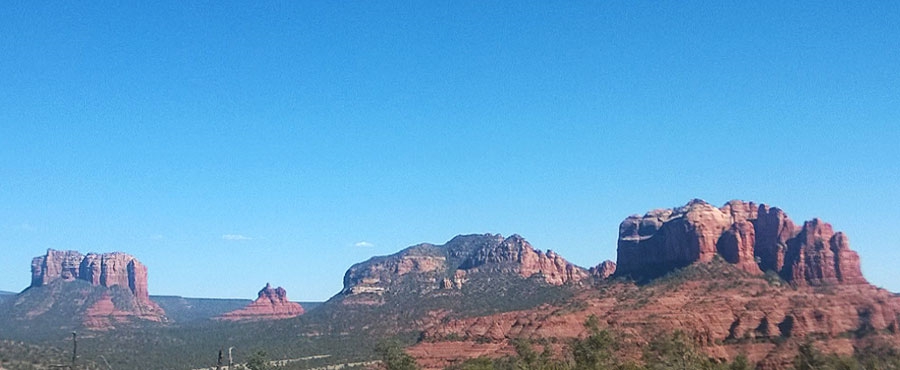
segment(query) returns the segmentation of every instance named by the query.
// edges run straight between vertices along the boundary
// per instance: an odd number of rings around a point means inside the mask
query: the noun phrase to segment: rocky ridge
[[[286,290],[281,287],[273,288],[267,283],[265,287],[258,292],[258,298],[245,307],[240,309],[229,312],[217,317],[216,320],[231,321],[255,321],[285,319],[300,316],[305,312],[303,307],[299,303],[288,301]]]
[[[345,273],[343,290],[340,294],[346,297],[365,295],[380,295],[403,288],[403,283],[411,278],[415,282],[414,287],[424,291],[444,289],[460,289],[476,273],[508,273],[524,278],[539,276],[546,284],[559,285],[581,282],[589,277],[588,271],[569,262],[553,251],[544,252],[535,249],[521,236],[515,235],[505,238],[499,234],[459,235],[443,245],[421,244],[410,247],[390,256],[376,257],[353,266]],[[349,302],[379,304],[379,299],[356,299]]]
[[[799,228],[781,209],[762,204],[732,200],[720,208],[696,199],[682,207],[649,211],[643,216],[635,215],[628,217],[620,224],[618,241],[617,274],[635,277],[653,277],[696,262],[708,262],[718,255],[742,270],[754,274],[761,274],[765,271],[773,271],[789,282],[796,285],[848,284],[867,284],[861,273],[858,254],[850,249],[848,237],[840,232],[834,232],[831,225],[818,219],[807,221]]]

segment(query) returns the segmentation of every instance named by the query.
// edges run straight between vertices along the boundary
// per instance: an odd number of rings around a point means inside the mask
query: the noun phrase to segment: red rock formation
[[[846,354],[872,337],[860,338],[862,332],[900,345],[900,296],[867,284],[859,270],[859,256],[850,249],[847,237],[817,219],[798,228],[780,208],[733,200],[719,209],[696,199],[681,208],[651,211],[642,216],[629,216],[620,226],[618,264],[607,261],[589,270],[590,276],[605,278],[611,273],[627,275],[661,274],[677,267],[688,267],[686,273],[651,284],[635,284],[626,280],[613,280],[580,290],[577,297],[558,305],[546,304],[533,309],[482,316],[466,315],[440,308],[411,321],[403,330],[422,330],[422,339],[408,351],[426,368],[440,368],[476,356],[499,357],[514,351],[512,340],[522,338],[535,339],[543,343],[567,343],[567,339],[586,336],[584,322],[593,315],[601,327],[617,332],[622,350],[617,355],[639,359],[648,342],[662,334],[681,329],[713,359],[732,359],[738,354],[745,354],[762,369],[789,369],[798,345],[810,340],[825,351]],[[553,262],[559,257],[551,252],[542,254],[516,235],[506,239],[490,235],[449,242],[446,247],[430,246],[418,254],[441,257],[449,264],[461,259],[464,263],[447,265],[423,273],[426,278],[434,278],[446,290],[459,286],[449,276],[436,274],[456,267],[457,274],[475,279],[475,272],[495,271],[560,276],[562,264]],[[354,281],[376,281],[387,290],[389,276],[357,274]],[[394,256],[358,266],[356,271],[373,272],[372,266],[388,263]],[[758,276],[764,271],[775,271],[792,285],[776,278]],[[443,298],[458,292],[438,292]],[[751,274],[740,273],[723,261]]]
[[[148,276],[147,267],[142,264],[136,259],[131,259],[126,266],[127,285],[136,297],[149,301]]]
[[[711,261],[717,252],[716,244],[723,232],[729,228],[732,223],[732,217],[701,200],[694,199],[683,207],[675,209],[653,210],[641,217],[636,215],[626,218],[620,226],[618,246],[617,269],[620,273],[638,275],[655,275],[676,268],[685,266],[698,261],[705,262]]]
[[[815,220],[806,223],[802,229],[798,229],[782,210],[753,202],[731,201],[720,209],[695,199],[683,207],[667,210],[653,210],[642,216],[632,216],[625,219],[620,226],[618,248],[617,273],[641,277],[652,277],[695,262],[708,262],[716,252],[739,269],[756,274],[769,270],[777,272],[785,279],[796,284],[861,284],[866,283],[860,272],[858,255],[850,249],[846,236],[834,232],[829,224]]]
[[[718,252],[728,262],[734,264],[740,269],[752,273],[762,274],[762,272],[756,262],[754,253],[755,237],[755,230],[753,224],[747,220],[742,220],[734,223],[723,233],[717,245]]]
[[[258,294],[258,298],[253,302],[244,308],[226,313],[216,318],[217,320],[232,321],[257,321],[283,319],[295,317],[302,315],[304,311],[303,307],[298,303],[289,301],[287,297],[286,292],[282,287],[273,288],[268,283]]]
[[[79,270],[80,272],[80,279],[90,282],[93,286],[101,286],[101,280],[102,258],[99,254],[90,253],[81,261]]]
[[[56,279],[71,280],[78,278],[79,274],[79,266],[84,257],[82,254],[76,251],[59,251],[48,249],[46,256],[36,257],[32,260],[32,286],[39,286],[44,285]]]
[[[583,279],[588,275],[584,270],[573,265],[554,252],[549,250],[545,253],[539,250],[535,250],[524,238],[518,235],[513,235],[503,240],[498,247],[492,247],[479,250],[469,263],[474,267],[482,266],[488,264],[505,264],[512,263],[516,272],[523,277],[529,277],[535,274],[541,274],[546,282],[555,285],[561,285],[568,282],[575,282]]]
[[[798,284],[810,284],[814,285],[846,283],[851,284],[861,284],[866,282],[861,273],[859,266],[859,258],[855,251],[850,250],[848,238],[842,233],[834,233],[831,225],[818,219],[814,219],[805,223],[799,235],[788,242],[788,248],[785,258],[785,267],[782,275],[789,280]]]
[[[838,281],[848,284],[868,284],[868,281],[863,277],[861,269],[860,258],[857,252],[851,250],[849,246],[849,238],[842,232],[837,232],[830,240],[830,246],[835,254],[835,262]]]
[[[127,309],[116,306],[111,295],[107,292],[99,300],[95,301],[86,308],[82,317],[82,323],[86,328],[96,331],[105,331],[114,329],[117,325],[131,323],[135,318],[149,321],[160,322],[165,320],[164,314],[158,306],[132,305],[131,309]]]
[[[32,287],[39,287],[57,279],[70,280],[80,280],[89,281],[92,285],[105,287],[120,286],[128,289],[139,299],[149,301],[149,295],[147,287],[147,268],[134,257],[124,253],[118,252],[99,254],[91,253],[84,255],[76,251],[58,251],[49,249],[45,256],[35,257],[32,262]]]
[[[127,267],[133,259],[133,257],[120,253],[113,253],[101,255],[101,266],[100,285],[108,287],[115,286],[129,287],[129,276]]]
[[[32,288],[39,288],[58,280],[68,281],[81,280],[88,282],[93,286],[109,288],[117,287],[127,291],[126,296],[119,296],[119,306],[108,307],[113,301],[107,293],[99,302],[83,302],[86,307],[84,322],[86,327],[96,330],[105,330],[111,328],[113,324],[127,321],[121,317],[154,321],[165,321],[165,312],[149,298],[147,268],[131,255],[119,252],[99,254],[91,253],[84,255],[75,251],[58,251],[50,249],[45,256],[35,257],[32,262]]]
[[[760,268],[765,271],[782,271],[784,264],[784,255],[787,249],[787,241],[795,236],[799,231],[793,222],[781,209],[774,207],[770,207],[764,204],[759,206],[758,217],[754,223],[756,234],[755,254],[760,260]]]
[[[610,260],[606,260],[594,267],[590,268],[589,273],[593,277],[601,279],[605,279],[613,275],[616,271],[616,263]]]
[[[745,202],[738,200],[732,200],[725,204],[721,209],[721,211],[730,217],[733,222],[737,222],[757,219],[758,217],[759,208],[757,204],[753,202]]]
[[[485,234],[481,235],[460,235],[440,246],[424,243],[407,248],[393,255],[376,257],[353,266],[345,273],[343,295],[356,297],[342,301],[345,303],[364,304],[380,304],[382,300],[372,295],[381,295],[386,291],[398,288],[399,282],[405,279],[413,279],[418,290],[423,291],[442,289],[460,289],[474,272],[511,273],[526,278],[537,275],[549,284],[558,285],[580,282],[589,276],[586,270],[566,261],[563,257],[552,251],[543,252],[535,249],[521,236],[515,235],[505,238],[500,235]],[[369,295],[362,299],[361,294]]]

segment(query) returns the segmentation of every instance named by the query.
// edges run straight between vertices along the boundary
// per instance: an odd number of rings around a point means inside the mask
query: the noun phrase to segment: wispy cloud
[[[226,234],[222,235],[222,240],[235,241],[241,241],[252,240],[253,238],[246,236],[238,234]]]
[[[366,247],[366,248],[370,247],[374,247],[374,244],[366,241],[361,241],[354,244],[355,247]]]
[[[164,240],[165,238],[165,236],[161,234],[153,234],[155,235],[151,235],[150,238],[152,240]]]

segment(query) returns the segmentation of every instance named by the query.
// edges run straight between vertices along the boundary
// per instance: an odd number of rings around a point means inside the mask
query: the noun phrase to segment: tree
[[[572,348],[572,353],[575,363],[575,369],[580,370],[595,370],[610,369],[616,366],[614,352],[615,346],[615,342],[609,331],[599,329],[599,324],[596,316],[591,315],[584,324],[591,334],[588,337],[574,342]]]
[[[534,368],[538,361],[538,354],[533,348],[530,342],[524,339],[516,339],[512,341],[513,347],[514,347],[518,358],[521,363],[523,368],[530,369]]]
[[[815,370],[824,368],[827,362],[824,355],[810,342],[806,342],[798,347],[798,353],[794,360],[794,366],[796,370]]]
[[[683,331],[676,331],[670,336],[660,336],[651,341],[644,353],[643,357],[648,369],[685,370],[705,369],[716,368],[714,364],[697,350],[688,336]]]
[[[418,370],[418,366],[412,357],[405,353],[403,349],[399,343],[395,341],[381,341],[376,346],[375,351],[380,357],[382,362],[388,370]]]
[[[729,370],[751,370],[754,368],[749,362],[746,356],[742,355],[738,355],[728,367]]]
[[[268,359],[267,354],[265,351],[260,350],[250,355],[250,356],[247,360],[247,368],[250,370],[267,370],[271,369]]]

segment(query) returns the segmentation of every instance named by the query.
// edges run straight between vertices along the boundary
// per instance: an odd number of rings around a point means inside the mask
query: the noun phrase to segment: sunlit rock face
[[[17,304],[29,305],[27,301],[36,300],[43,302],[35,305],[24,313],[25,318],[38,320],[43,318],[51,310],[63,311],[56,314],[64,314],[81,323],[85,328],[95,330],[108,330],[123,324],[129,324],[139,321],[149,321],[160,322],[167,321],[164,310],[149,298],[147,267],[131,255],[119,252],[97,254],[93,253],[83,254],[76,251],[60,251],[49,249],[45,255],[33,258],[31,266],[32,274],[32,283],[28,290],[17,296]],[[65,298],[76,291],[81,298],[75,301]]]
[[[32,287],[40,287],[58,279],[69,281],[78,279],[89,282],[93,285],[107,287],[118,286],[129,289],[137,298],[149,301],[149,293],[147,287],[147,268],[132,255],[118,252],[98,254],[90,253],[83,255],[76,251],[60,251],[49,249],[45,255],[36,257],[32,261]]]
[[[636,215],[628,217],[620,224],[618,241],[617,274],[641,277],[653,277],[696,262],[708,262],[718,255],[741,270],[754,274],[760,274],[764,271],[775,271],[788,281],[796,285],[847,284],[867,284],[862,276],[857,253],[850,249],[847,237],[842,232],[835,233],[830,225],[817,219],[806,222],[803,227],[799,227],[780,209],[763,204],[733,200],[719,209],[697,198],[679,208],[651,210],[642,216]]]
[[[460,289],[476,272],[485,273],[515,274],[523,278],[538,276],[547,284],[560,285],[579,282],[590,277],[588,271],[569,262],[555,252],[537,250],[519,234],[506,237],[494,234],[476,235],[458,235],[443,245],[423,244],[412,246],[392,255],[376,257],[364,262],[353,265],[345,274],[342,295],[347,296],[366,294],[381,295],[389,291],[403,288],[406,284],[422,291],[441,289]],[[369,300],[356,299],[347,302],[377,304],[379,299]]]

